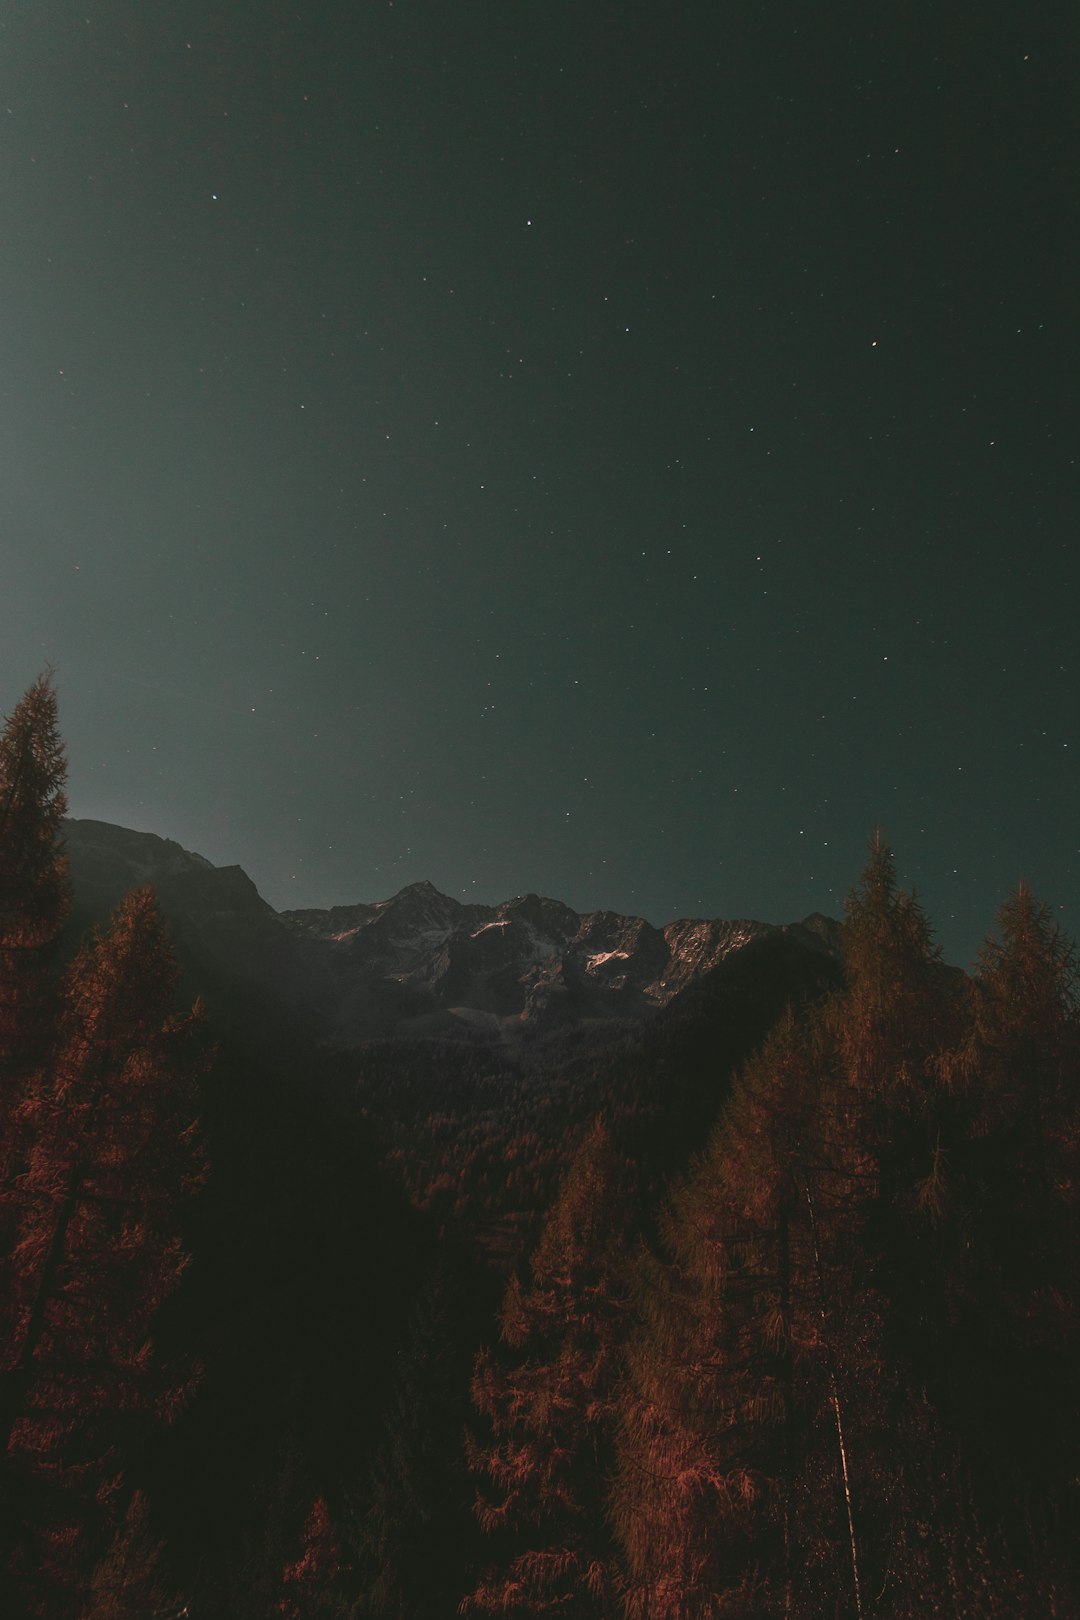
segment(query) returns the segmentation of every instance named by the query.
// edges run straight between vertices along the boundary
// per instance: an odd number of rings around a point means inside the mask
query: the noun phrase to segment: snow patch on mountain
[[[93,919],[106,914],[123,892],[145,881],[155,885],[179,945],[215,970],[270,986],[277,997],[307,1007],[332,1042],[348,1044],[375,1034],[427,1030],[450,1018],[461,1028],[506,1029],[537,1020],[571,1025],[592,1019],[635,1018],[662,1007],[729,957],[761,938],[786,934],[808,950],[838,956],[840,924],[817,914],[783,928],[747,919],[678,919],[660,930],[642,918],[606,911],[579,914],[561,902],[531,892],[494,905],[461,902],[442,893],[428,880],[410,884],[385,900],[274,912],[239,866],[220,868],[168,839],[92,821],[70,821],[64,824],[80,906]]]

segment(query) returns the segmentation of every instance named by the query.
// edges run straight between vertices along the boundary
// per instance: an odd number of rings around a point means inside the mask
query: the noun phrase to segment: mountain
[[[273,911],[240,866],[218,867],[170,840],[94,820],[67,820],[65,838],[75,886],[74,930],[103,919],[126,890],[147,881],[154,886],[191,982],[208,994],[244,995],[311,1024],[323,1040],[339,1048],[388,1034],[471,1034],[506,1037],[528,1028],[547,1030],[601,1020],[638,1018],[666,1006],[754,941],[780,937],[816,957],[838,954],[839,924],[818,914],[782,927],[751,920],[680,919],[658,929],[643,919],[605,911],[581,914],[559,901],[530,893],[494,905],[462,904],[425,881],[410,884],[388,899],[320,909]]]
[[[219,1027],[224,1025],[264,1046],[294,1035],[303,1045],[320,1032],[330,1010],[324,1006],[325,976],[321,965],[267,903],[239,865],[219,867],[171,840],[90,819],[66,819],[63,828],[73,881],[73,906],[66,939],[71,952],[89,928],[104,923],[121,897],[134,887],[152,883],[170,930],[183,971],[181,993],[187,1002],[200,994],[207,999]]]
[[[431,1033],[457,1022],[507,1032],[522,1024],[543,1025],[641,1016],[664,1006],[753,940],[774,936],[792,937],[813,953],[837,953],[839,925],[822,916],[779,927],[755,921],[681,919],[658,929],[643,919],[605,911],[580,914],[559,901],[528,893],[493,906],[459,903],[426,881],[411,884],[389,899],[374,904],[283,912],[280,920],[299,937],[326,950],[328,969],[341,989],[332,1023],[338,1039],[376,1028]]]

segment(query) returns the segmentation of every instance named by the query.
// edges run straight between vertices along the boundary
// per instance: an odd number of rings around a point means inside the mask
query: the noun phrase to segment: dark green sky
[[[417,878],[487,900],[537,888],[581,908],[787,919],[840,906],[873,825],[883,824],[952,957],[966,962],[1008,886],[1024,877],[1079,929],[1077,786],[1077,32],[1073,6],[512,3],[508,0],[325,0],[319,5],[23,1],[0,5],[0,450],[0,706],[8,710],[47,660],[57,664],[73,811],[159,832],[248,871],[275,906],[378,898]]]

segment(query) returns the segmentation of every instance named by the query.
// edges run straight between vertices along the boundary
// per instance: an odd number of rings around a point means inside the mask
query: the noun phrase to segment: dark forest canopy
[[[62,948],[70,888],[61,836],[65,771],[54,687],[44,676],[15,708],[0,738],[0,1400],[3,1615],[51,1620],[393,1616],[405,1620],[476,1613],[668,1620],[1065,1616],[1077,1612],[1079,1031],[1077,958],[1046,907],[1021,886],[1005,899],[972,978],[944,966],[922,907],[898,887],[891,851],[876,837],[847,905],[841,967],[808,975],[774,944],[749,950],[719,987],[663,1018],[543,1043],[516,1068],[482,1046],[391,1039],[336,1057],[275,1026],[272,1037],[177,1000],[178,969],[152,890],[135,890],[79,949]]]

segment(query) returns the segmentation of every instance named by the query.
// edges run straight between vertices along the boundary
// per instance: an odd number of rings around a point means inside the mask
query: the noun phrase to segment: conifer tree
[[[183,1396],[184,1375],[159,1365],[150,1339],[155,1312],[177,1285],[188,1263],[182,1241],[182,1208],[205,1172],[197,1124],[196,1080],[204,1065],[200,1009],[178,1015],[171,1010],[178,971],[152,891],[142,888],[120,903],[110,927],[82,948],[64,981],[64,1008],[53,1058],[34,1078],[20,1109],[30,1147],[19,1189],[18,1232],[0,1337],[0,1456],[6,1456],[7,1483],[27,1498],[47,1488],[52,1504],[34,1536],[32,1526],[13,1553],[12,1566],[53,1584],[44,1606],[51,1615],[78,1603],[86,1566],[106,1531],[119,1480],[132,1446],[146,1424],[170,1415]]]
[[[929,923],[914,896],[898,890],[892,852],[878,834],[874,837],[860,881],[847,900],[843,941],[845,985],[829,1002],[832,1048],[830,1107],[834,1161],[829,1167],[835,1176],[849,1179],[852,1198],[860,1184],[859,1202],[871,1198],[891,1199],[900,1170],[898,1156],[913,1146],[911,1126],[926,1116],[933,1094],[933,1054],[945,1043],[947,997]]]
[[[1075,1474],[1075,1451],[1080,1442],[1080,1412],[1074,1380],[1080,1310],[1080,1246],[1077,1241],[1080,1194],[1080,1012],[1076,953],[1045,906],[1023,886],[1008,896],[979,958],[972,1035],[958,1067],[966,1086],[968,1135],[960,1165],[964,1177],[965,1239],[958,1273],[959,1335],[964,1345],[964,1364],[953,1368],[955,1390],[970,1437],[988,1462],[988,1478],[1026,1479],[1025,1489],[1045,1499]],[[989,1404],[1001,1414],[993,1427],[979,1422],[979,1410]]]
[[[49,1039],[49,1012],[45,1001],[49,953],[58,937],[70,905],[70,882],[62,842],[62,819],[66,811],[64,750],[58,732],[56,695],[49,675],[42,675],[26,693],[0,732],[0,1140],[0,1167],[6,1163],[9,1171],[18,1163],[12,1144],[12,1122],[26,1070],[41,1057]]]
[[[820,1149],[807,1165],[806,1188],[836,1428],[836,1447],[844,1477],[853,1585],[882,1584],[889,1576],[906,1517],[904,1478],[925,1466],[926,1385],[947,1332],[942,1228],[943,1162],[947,1162],[951,1127],[940,1078],[942,1057],[964,1017],[964,1001],[942,965],[929,922],[914,896],[898,889],[892,852],[877,834],[859,883],[847,902],[844,936],[845,986],[822,1006],[823,1056],[817,1133]],[[910,1430],[910,1456],[903,1448]]]
[[[786,1018],[735,1082],[731,1100],[704,1156],[671,1201],[664,1229],[670,1263],[653,1262],[620,1418],[620,1464],[612,1506],[626,1555],[627,1611],[643,1620],[679,1620],[715,1615],[863,1613],[868,1575],[882,1584],[903,1509],[895,1445],[906,1419],[912,1342],[927,1338],[925,1278],[932,1273],[920,1229],[931,1224],[920,1202],[936,1140],[935,1056],[952,1026],[952,997],[939,967],[926,921],[914,900],[898,891],[890,852],[878,838],[847,909],[845,984],[803,1021]]]
[[[1070,1193],[1076,1168],[1078,990],[1080,983],[1075,949],[1054,921],[1049,907],[1036,901],[1028,888],[1021,886],[1006,898],[997,915],[997,933],[989,938],[980,952],[976,1007],[976,1038],[985,1128],[1012,1140],[1016,1157],[1012,1168],[1023,1197],[1042,1208]]]
[[[613,1399],[626,1306],[625,1247],[630,1209],[628,1167],[614,1149],[603,1121],[598,1120],[584,1139],[544,1225],[525,1284],[515,1279],[508,1289],[502,1312],[502,1351],[479,1356],[473,1381],[473,1402],[490,1426],[490,1440],[470,1445],[470,1464],[488,1480],[476,1504],[481,1527],[498,1537],[504,1557],[462,1602],[461,1610],[602,1617],[615,1614],[611,1541],[604,1510],[612,1447]]]
[[[171,1593],[163,1572],[164,1541],[153,1532],[147,1500],[142,1492],[136,1490],[108,1551],[95,1568],[90,1584],[90,1597],[84,1620],[180,1620],[188,1611]]]
[[[701,1620],[706,1616],[810,1613],[806,1598],[818,1551],[836,1542],[836,1492],[799,1494],[800,1477],[832,1478],[826,1392],[801,1163],[813,1128],[818,1083],[813,1034],[789,1013],[736,1081],[731,1100],[701,1159],[674,1192],[661,1226],[668,1259],[647,1258],[639,1276],[639,1326],[633,1337],[620,1402],[619,1459],[611,1510],[624,1554],[624,1611],[634,1620]]]
[[[345,1617],[348,1607],[336,1584],[343,1565],[338,1535],[325,1498],[319,1495],[313,1503],[304,1527],[301,1557],[286,1565],[282,1575],[284,1594],[278,1605],[278,1613],[286,1620],[330,1620],[334,1617]]]

